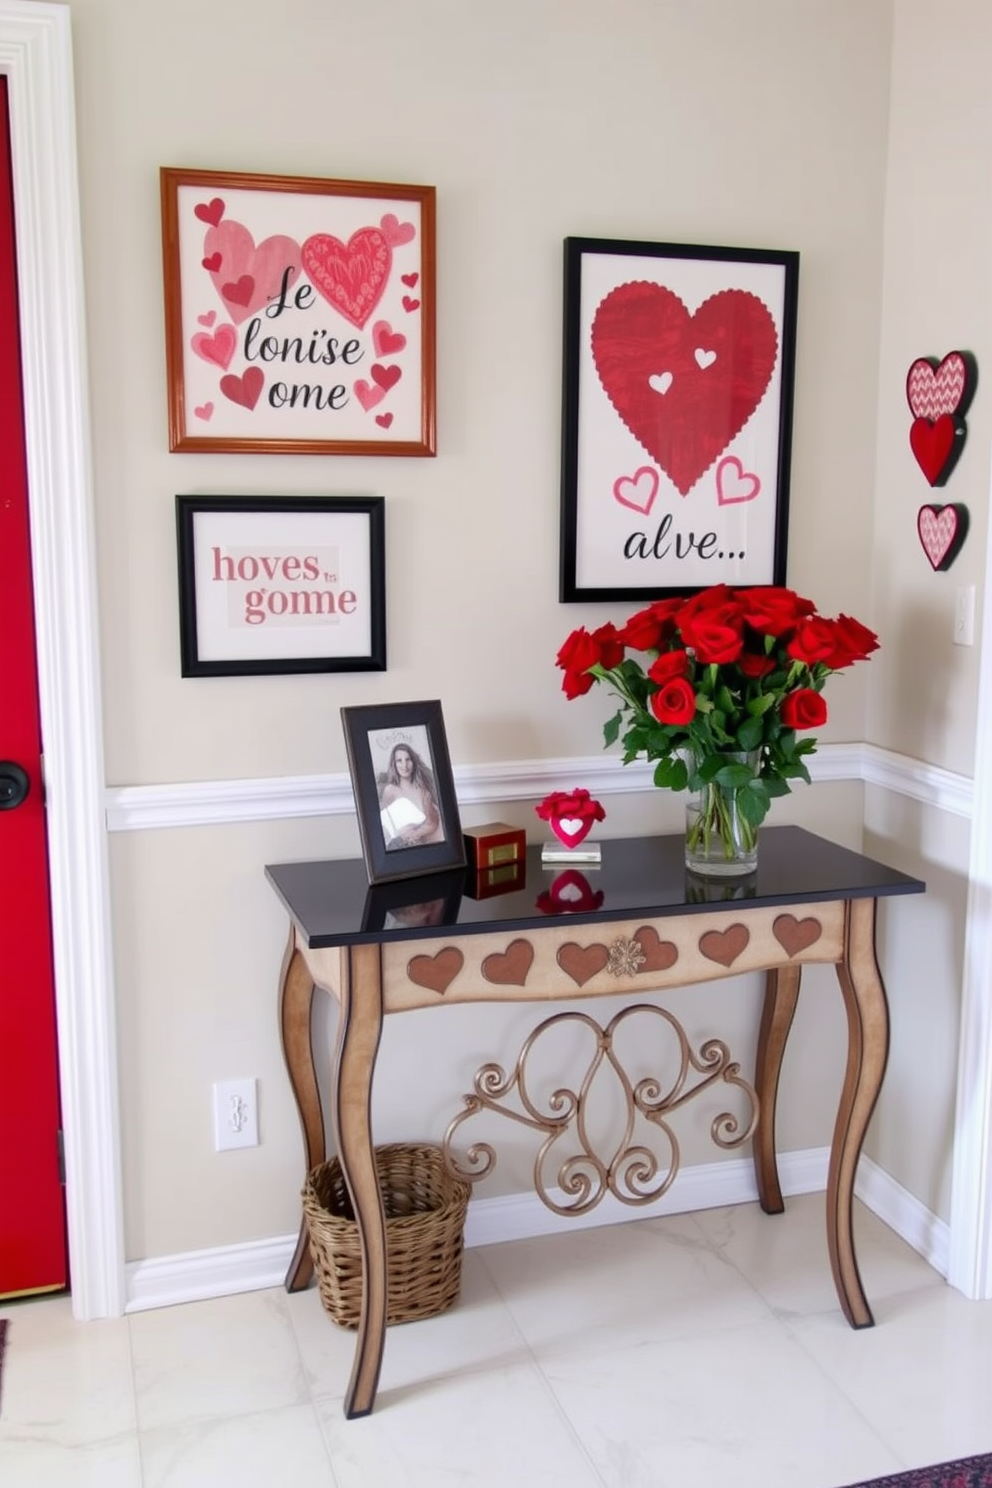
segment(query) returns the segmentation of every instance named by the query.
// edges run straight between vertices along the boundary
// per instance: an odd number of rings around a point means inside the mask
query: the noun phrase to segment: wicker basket
[[[439,1146],[396,1144],[376,1148],[375,1161],[386,1217],[387,1277],[387,1325],[431,1317],[454,1304],[460,1291],[464,1220],[471,1186],[450,1175]],[[311,1170],[302,1193],[310,1246],[323,1307],[337,1324],[350,1328],[358,1327],[362,1296],[362,1268],[357,1225],[339,1162],[336,1158]]]

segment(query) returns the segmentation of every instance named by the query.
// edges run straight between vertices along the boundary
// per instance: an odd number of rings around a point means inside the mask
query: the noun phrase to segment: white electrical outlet
[[[216,1082],[213,1087],[213,1103],[215,1150],[221,1151],[258,1145],[258,1133],[256,1087],[256,1078],[249,1078]]]
[[[954,644],[964,646],[972,646],[974,642],[975,598],[975,585],[967,585],[956,588],[953,639]]]

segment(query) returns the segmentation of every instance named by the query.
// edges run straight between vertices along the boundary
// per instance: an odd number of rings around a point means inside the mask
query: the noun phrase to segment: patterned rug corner
[[[851,1485],[847,1488],[992,1488],[992,1454],[980,1455],[912,1470]]]

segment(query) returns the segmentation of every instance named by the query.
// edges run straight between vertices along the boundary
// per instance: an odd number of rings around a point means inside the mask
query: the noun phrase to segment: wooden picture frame
[[[406,703],[344,707],[341,714],[364,858],[370,885],[464,867],[466,859],[440,701],[432,700]]]
[[[183,678],[345,671],[383,671],[386,664],[384,499],[380,498],[176,496],[181,670]]]
[[[170,451],[429,456],[435,454],[435,192],[434,187],[162,168],[160,172],[164,273],[169,432]]]
[[[785,584],[799,255],[795,252],[582,238],[565,239],[562,461],[559,597],[562,602],[650,599],[691,592],[719,582],[740,586]]]

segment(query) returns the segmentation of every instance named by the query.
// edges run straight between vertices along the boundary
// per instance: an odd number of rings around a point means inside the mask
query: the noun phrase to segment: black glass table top
[[[601,865],[558,863],[542,866],[540,845],[529,846],[526,861],[514,873],[505,865],[481,881],[473,871],[458,870],[369,886],[363,859],[309,861],[266,866],[265,873],[311,948],[433,937],[453,932],[465,934],[538,929],[541,925],[614,921],[631,917],[659,918],[747,904],[756,907],[923,893],[924,882],[795,826],[764,828],[760,833],[757,870],[741,879],[702,879],[686,872],[682,834],[603,840]]]

